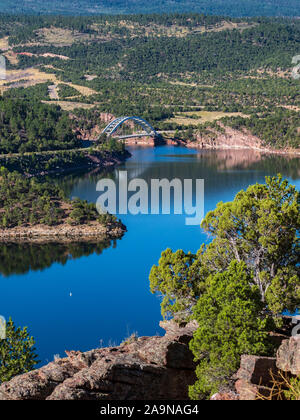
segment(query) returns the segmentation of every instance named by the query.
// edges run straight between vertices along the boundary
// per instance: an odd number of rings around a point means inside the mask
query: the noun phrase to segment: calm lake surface
[[[159,299],[150,293],[148,277],[152,265],[157,263],[162,251],[167,248],[197,251],[201,244],[209,240],[198,226],[185,226],[185,215],[134,215],[120,216],[128,231],[122,239],[113,243],[62,245],[57,244],[41,245],[1,245],[0,250],[0,314],[7,318],[11,316],[17,325],[28,326],[31,334],[35,337],[37,350],[42,364],[52,360],[55,354],[64,355],[64,350],[87,350],[103,345],[118,344],[135,331],[140,335],[163,334],[158,324],[161,318]],[[197,151],[178,147],[164,146],[155,148],[129,148],[133,156],[126,163],[107,174],[88,173],[68,175],[55,181],[63,187],[70,197],[78,197],[95,202],[99,195],[95,187],[101,177],[118,178],[119,171],[128,170],[128,180],[137,177],[148,181],[152,178],[205,179],[205,213],[215,207],[218,202],[232,200],[237,192],[256,182],[264,182],[264,177],[280,172],[291,180],[299,190],[300,184],[300,171],[299,158],[274,155],[262,155],[255,151]]]

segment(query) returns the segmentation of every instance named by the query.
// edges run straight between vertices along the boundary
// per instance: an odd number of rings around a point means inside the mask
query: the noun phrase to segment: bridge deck
[[[155,137],[155,136],[154,132],[153,134],[149,133],[151,134],[146,133],[142,133],[140,134],[136,134],[120,136],[117,136],[118,139],[125,139],[139,137],[137,138],[142,137]]]

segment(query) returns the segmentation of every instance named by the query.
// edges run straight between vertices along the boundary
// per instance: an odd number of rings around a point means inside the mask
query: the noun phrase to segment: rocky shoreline
[[[18,227],[7,229],[0,229],[0,242],[28,242],[37,243],[60,242],[93,241],[96,239],[100,241],[108,239],[118,239],[122,237],[126,231],[126,227],[121,222],[117,221],[116,223],[110,223],[109,225],[105,226],[97,222],[91,222],[90,224],[74,226],[67,224],[61,224],[57,226],[50,226],[40,225],[24,227]]]
[[[34,175],[30,174],[30,176],[37,176],[56,175],[65,174],[74,172],[79,171],[91,169],[100,169],[98,170],[112,169],[116,166],[120,165],[122,163],[127,159],[131,157],[131,154],[126,150],[122,153],[114,152],[109,156],[105,158],[101,158],[97,156],[92,156],[86,153],[87,162],[82,165],[75,165],[70,167],[64,168],[59,168],[54,170],[44,171],[40,171],[39,173],[35,173]]]
[[[164,131],[158,131],[158,137],[151,137],[129,138],[125,140],[125,144],[129,146],[138,146],[153,147],[166,144],[171,145],[177,145],[189,148],[199,149],[226,150],[253,150],[266,153],[289,155],[300,155],[300,149],[288,149],[280,150],[269,147],[263,145],[262,139],[246,130],[238,130],[220,123],[219,126],[223,129],[222,132],[215,130],[212,131],[213,137],[206,135],[201,136],[197,135],[193,141],[172,137],[173,131],[166,132]],[[92,138],[97,138],[101,133],[101,128],[98,126],[94,126],[92,130],[80,132],[80,137],[83,141]],[[100,121],[107,123],[113,120],[115,116],[108,113],[104,113],[100,114]]]
[[[91,151],[87,149],[81,150],[73,150],[54,152],[28,154],[23,156],[15,155],[0,155],[0,165],[6,168],[10,171],[16,171],[23,174],[28,178],[37,176],[56,175],[64,174],[82,170],[88,170],[97,168],[105,170],[105,169],[112,168],[122,163],[132,155],[126,150],[121,152],[115,151],[111,152],[105,151]],[[58,161],[49,166],[49,162],[54,156],[58,157]],[[66,152],[66,156],[62,155]]]
[[[225,132],[214,132],[214,138],[203,135],[204,136],[197,135],[194,140],[186,140],[169,137],[165,137],[166,144],[177,145],[183,146],[189,148],[205,150],[252,150],[264,153],[300,156],[300,149],[275,149],[270,147],[264,146],[262,140],[258,137],[245,130],[243,131],[234,129],[230,127],[221,126]]]

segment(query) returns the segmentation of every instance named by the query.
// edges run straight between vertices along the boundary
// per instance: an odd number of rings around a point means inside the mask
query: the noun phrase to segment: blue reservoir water
[[[0,255],[0,314],[7,318],[11,316],[17,325],[28,326],[30,333],[35,337],[37,350],[42,363],[53,360],[55,354],[64,355],[64,350],[87,350],[103,345],[118,344],[133,332],[143,335],[163,334],[158,324],[161,318],[159,299],[150,293],[148,277],[151,266],[157,262],[162,251],[167,248],[196,251],[202,243],[209,240],[198,226],[185,226],[185,215],[127,215],[120,216],[128,231],[121,240],[112,243],[64,246],[58,244],[42,245],[2,245]],[[54,180],[66,190],[70,197],[76,196],[95,202],[99,194],[96,190],[96,184],[103,176],[118,180],[119,171],[127,171],[129,180],[138,177],[146,180],[167,178],[192,179],[205,179],[205,212],[214,208],[218,202],[232,200],[237,192],[256,182],[264,182],[264,177],[280,172],[300,188],[300,170],[299,159],[276,155],[262,155],[255,151],[236,150],[218,151],[196,151],[178,147],[166,146],[154,148],[131,148],[132,158],[109,174],[85,173],[69,175]]]

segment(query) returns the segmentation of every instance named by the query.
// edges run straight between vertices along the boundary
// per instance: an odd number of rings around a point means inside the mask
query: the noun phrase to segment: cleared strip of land
[[[174,117],[169,119],[164,122],[169,123],[175,123],[179,125],[186,125],[184,126],[192,125],[196,125],[201,124],[207,122],[212,122],[221,119],[225,117],[232,117],[241,116],[245,118],[249,116],[238,112],[234,113],[223,112],[213,111],[187,111],[189,112],[179,113]]]

